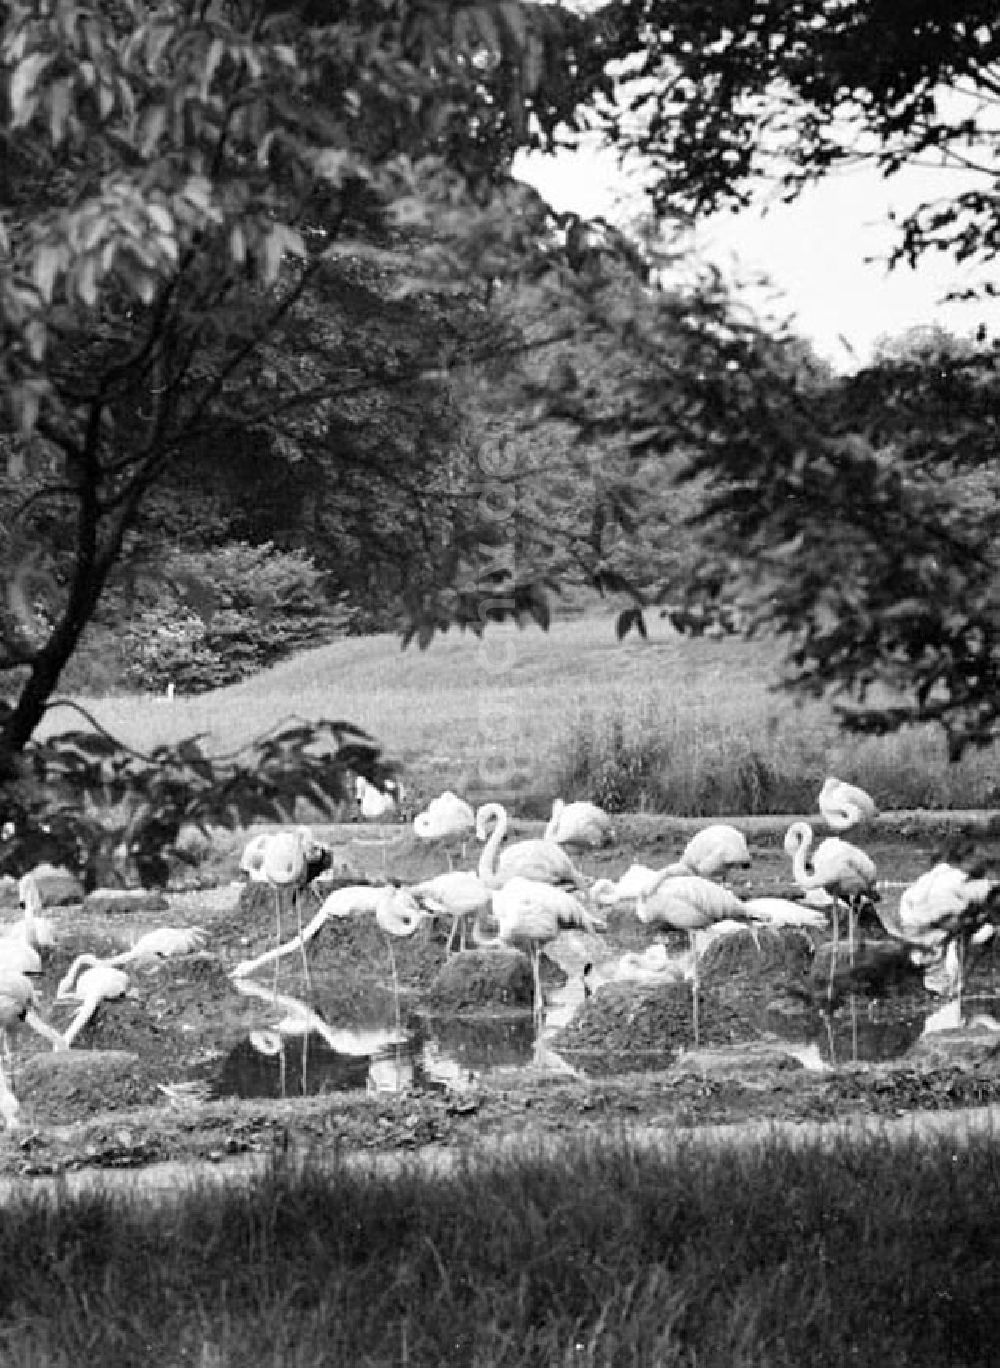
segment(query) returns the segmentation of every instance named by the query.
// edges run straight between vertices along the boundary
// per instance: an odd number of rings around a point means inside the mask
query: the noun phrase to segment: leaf
[[[42,75],[54,61],[54,55],[43,53],[34,53],[18,63],[10,80],[8,97],[12,116],[11,126],[15,128],[22,126],[30,121],[37,103],[29,99],[29,95],[34,91]]]

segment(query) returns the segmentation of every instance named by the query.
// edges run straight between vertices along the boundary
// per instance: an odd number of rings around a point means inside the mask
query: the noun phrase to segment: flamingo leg
[[[312,999],[312,987],[302,923],[299,891],[295,890],[292,894],[296,912],[298,936],[302,960],[304,979],[308,997]]]
[[[275,897],[276,917],[276,948],[280,948],[281,942],[281,891],[277,885],[273,885]],[[274,963],[273,980],[273,995],[275,1003],[277,1003],[278,991],[278,980],[279,960],[276,956]]]
[[[93,995],[84,1001],[63,1037],[65,1045],[69,1046],[96,1012],[100,999]]]
[[[691,945],[693,966],[692,977],[692,1016],[694,1043],[696,1049],[700,1043],[699,998],[698,957],[697,945],[694,934],[689,932],[689,940]]]
[[[848,930],[849,952],[849,962],[852,969],[855,963],[855,908],[854,901],[852,898],[848,903]]]
[[[831,915],[832,933],[830,963],[830,970],[828,986],[828,1000],[832,1002],[837,961],[838,941],[838,903],[836,899],[831,908]]]
[[[832,1014],[828,1012],[823,1014],[828,1040],[829,1058],[832,1067],[836,1062],[836,1054],[832,1023]]]
[[[541,981],[540,964],[540,954],[539,947],[532,942],[531,956],[533,972],[534,992],[534,1017],[536,1037],[540,1036],[544,1023],[544,999]]]

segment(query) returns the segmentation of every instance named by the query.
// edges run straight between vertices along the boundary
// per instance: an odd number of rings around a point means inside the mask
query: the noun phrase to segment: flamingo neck
[[[814,833],[808,825],[802,825],[800,838],[793,857],[793,877],[796,883],[801,887],[809,889],[823,886],[823,881],[814,871],[810,872],[808,865],[808,857],[814,843]]]
[[[487,886],[495,887],[498,875],[499,850],[507,829],[507,812],[500,804],[489,804],[483,811],[482,819],[484,826],[492,819],[495,824],[488,838],[478,866],[478,876]]]

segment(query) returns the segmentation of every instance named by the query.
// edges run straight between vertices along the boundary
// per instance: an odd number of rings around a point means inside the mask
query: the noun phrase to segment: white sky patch
[[[890,272],[885,263],[894,237],[889,212],[904,214],[926,199],[952,195],[978,180],[950,170],[908,168],[886,182],[869,166],[836,173],[807,190],[791,204],[713,216],[695,229],[691,243],[696,254],[720,267],[732,281],[765,275],[773,288],[744,285],[743,298],[763,313],[785,318],[839,369],[850,370],[870,359],[873,344],[881,335],[896,336],[909,328],[938,324],[960,335],[971,333],[981,321],[997,332],[997,307],[990,301],[947,305],[941,300],[950,290],[967,287],[982,276],[955,263],[948,254],[927,253],[916,270],[900,265]],[[623,225],[644,213],[643,170],[637,159],[622,169],[616,152],[593,144],[571,153],[518,155],[514,174],[535,187],[557,210],[603,217]]]

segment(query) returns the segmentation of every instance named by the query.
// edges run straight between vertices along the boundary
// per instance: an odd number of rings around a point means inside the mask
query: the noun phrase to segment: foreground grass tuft
[[[994,1304],[1000,1261],[994,1236],[1000,1214],[1000,1155],[989,1139],[962,1146],[871,1141],[827,1151],[775,1143],[723,1153],[685,1148],[672,1157],[650,1155],[629,1144],[568,1144],[556,1154],[461,1165],[444,1177],[411,1168],[380,1178],[342,1166],[275,1169],[248,1193],[206,1190],[157,1209],[99,1197],[13,1205],[0,1226],[0,1361],[20,1364],[311,1364],[496,1366],[813,1364],[950,1365],[995,1363],[1000,1337]]]

